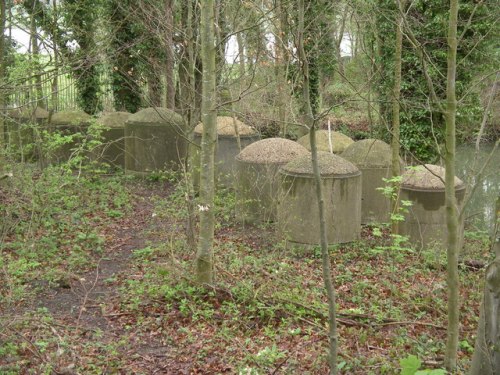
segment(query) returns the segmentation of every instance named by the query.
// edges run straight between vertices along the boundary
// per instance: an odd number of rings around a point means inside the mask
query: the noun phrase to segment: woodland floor
[[[65,182],[63,194],[59,184],[37,177],[33,186],[41,185],[50,192],[42,196],[36,192],[2,193],[2,202],[18,205],[16,210],[4,210],[4,216],[16,221],[3,234],[0,286],[0,374],[326,374],[326,302],[323,290],[320,253],[317,249],[306,253],[293,252],[277,237],[273,226],[241,226],[234,221],[234,194],[229,191],[219,192],[215,247],[217,284],[207,291],[196,287],[192,280],[194,251],[187,246],[185,238],[186,207],[182,185],[173,179],[139,180],[122,177],[90,179],[84,184],[71,178]],[[400,374],[400,360],[414,354],[421,362],[421,368],[441,368],[446,329],[446,290],[443,252],[413,250],[393,245],[383,230],[380,236],[367,226],[360,242],[331,248],[332,269],[336,282],[340,345],[339,364],[342,374]],[[462,264],[460,271],[462,284],[461,299],[460,373],[465,373],[473,349],[482,284],[482,271]],[[469,233],[463,261],[486,261],[489,257],[484,235]],[[41,207],[35,207],[36,195]]]

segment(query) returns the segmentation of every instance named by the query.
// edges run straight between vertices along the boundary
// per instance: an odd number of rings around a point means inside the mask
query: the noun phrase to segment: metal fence
[[[7,89],[10,94],[6,97],[9,107],[16,108],[27,106],[32,106],[35,101],[42,101],[45,108],[53,109],[55,111],[59,111],[78,108],[77,93],[75,81],[74,77],[68,72],[60,72],[57,76],[57,90],[54,95],[52,91],[54,76],[54,72],[41,74],[40,79],[42,96],[39,100],[38,93],[40,89],[33,78],[27,80],[23,82],[18,82],[8,85]],[[101,89],[99,94],[105,111],[113,111],[113,95],[111,87],[111,73],[107,70],[102,70],[99,76],[100,86]]]

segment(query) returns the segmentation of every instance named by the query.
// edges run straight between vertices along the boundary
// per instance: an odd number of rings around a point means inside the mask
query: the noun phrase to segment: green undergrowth
[[[24,194],[2,194],[16,204],[3,209],[3,217],[13,223],[6,229],[2,246],[2,299],[12,302],[30,298],[31,280],[40,279],[62,286],[60,274],[81,273],[97,264],[107,243],[106,231],[120,219],[132,216],[131,204],[138,186],[151,203],[148,222],[144,223],[144,245],[133,248],[125,271],[105,281],[116,288],[117,295],[96,305],[114,329],[110,333],[75,322],[68,324],[41,309],[19,315],[15,320],[0,321],[0,366],[1,373],[18,373],[28,368],[42,374],[66,371],[89,374],[116,373],[152,373],[161,368],[173,373],[288,374],[323,374],[327,372],[327,306],[321,272],[321,252],[319,248],[297,251],[281,239],[274,225],[244,226],[234,221],[235,195],[230,189],[219,189],[216,199],[216,229],[214,246],[216,282],[213,286],[195,284],[193,259],[196,251],[188,245],[185,230],[188,217],[186,187],[178,174],[155,174],[139,184],[132,184],[124,177],[24,172],[23,178],[8,190]],[[341,374],[409,374],[412,370],[440,374],[446,336],[446,289],[445,252],[441,249],[416,250],[391,238],[386,227],[364,227],[361,241],[329,247],[336,289],[339,332],[339,368]],[[471,357],[479,314],[478,307],[482,291],[483,272],[466,266],[467,260],[487,261],[489,255],[484,233],[467,233],[460,270],[461,284],[461,330],[458,374],[465,374]],[[166,193],[158,189],[165,180],[176,185]],[[53,250],[46,244],[56,242]]]
[[[180,358],[189,357],[200,371],[220,371],[226,365],[230,373],[267,374],[279,369],[279,373],[325,373],[326,353],[327,305],[323,286],[319,248],[301,252],[293,251],[277,235],[272,225],[256,227],[236,225],[234,217],[234,193],[224,189],[218,196],[218,223],[214,248],[217,280],[215,286],[197,286],[194,280],[193,258],[195,249],[189,248],[182,232],[153,231],[149,237],[160,239],[134,251],[133,278],[123,281],[121,310],[132,312],[137,329],[161,331]],[[336,281],[340,345],[340,367],[345,374],[394,374],[400,371],[400,359],[413,354],[438,369],[443,357],[446,328],[446,283],[444,251],[436,249],[419,251],[395,243],[387,234],[377,228],[365,228],[362,241],[331,247],[332,270]],[[460,271],[462,286],[462,342],[459,354],[461,373],[467,368],[478,320],[478,303],[480,299],[482,273],[463,266]],[[184,196],[179,189],[166,199],[157,199],[155,212],[181,226],[186,216]],[[482,257],[486,249],[477,242],[467,244],[468,257]],[[163,318],[151,320],[151,311]]]
[[[41,171],[26,165],[22,166],[14,166],[13,177],[1,187],[0,210],[1,229],[0,250],[0,267],[3,271],[0,277],[0,304],[13,303],[26,298],[32,287],[42,286],[46,282],[53,284],[64,285],[77,274],[93,267],[97,259],[102,257],[106,240],[106,226],[124,216],[131,209],[130,196],[120,176],[110,177],[90,172],[74,173],[60,166],[50,167]]]

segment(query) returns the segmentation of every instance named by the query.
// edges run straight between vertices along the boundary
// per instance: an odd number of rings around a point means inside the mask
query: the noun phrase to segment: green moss
[[[366,167],[370,168],[381,167],[389,167],[392,163],[392,151],[390,145],[380,140],[374,139],[367,139],[358,141],[348,146],[345,151],[341,155],[342,157],[360,167]]]
[[[155,125],[159,126],[170,125],[183,126],[184,124],[182,117],[180,115],[169,109],[161,107],[151,107],[142,110],[132,115],[128,118],[127,122],[133,124],[140,124]]]
[[[67,111],[62,111],[54,114],[51,119],[51,124],[56,125],[83,125],[88,124],[91,120],[91,116],[80,110],[69,110]]]
[[[124,128],[125,123],[131,114],[127,112],[112,112],[104,114],[102,117],[98,118],[98,122],[106,127],[113,128]]]
[[[35,109],[27,107],[23,107],[21,108],[13,109],[8,112],[8,116],[12,118],[23,119],[29,119],[33,118],[38,119],[47,119],[49,116],[49,112],[44,109],[40,107],[36,107]]]
[[[330,134],[333,153],[339,154],[343,152],[348,146],[354,142],[351,138],[339,132],[334,132],[336,131],[329,132],[326,130],[320,130],[316,132],[316,139],[317,147],[318,151],[330,152],[330,147],[329,134]],[[309,139],[309,134],[307,134],[296,141],[310,151],[311,149]]]

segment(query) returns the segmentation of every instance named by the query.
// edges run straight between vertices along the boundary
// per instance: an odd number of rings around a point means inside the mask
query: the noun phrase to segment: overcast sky
[[[14,27],[12,29],[12,38],[18,42],[22,47],[19,51],[22,52],[26,52],[28,48],[29,44],[29,34],[28,34],[21,30]]]
[[[13,39],[17,41],[20,45],[19,52],[26,52],[29,47],[30,38],[29,34],[20,29],[13,27],[12,30],[12,35]],[[238,48],[235,36],[232,36],[228,42],[226,55],[226,59],[228,63],[238,62]],[[341,56],[350,56],[351,52],[351,42],[348,34],[345,34],[343,40],[341,44]],[[271,38],[268,44],[268,48],[271,48],[272,42]],[[43,54],[43,45],[41,48]],[[269,35],[272,37],[272,34]]]

